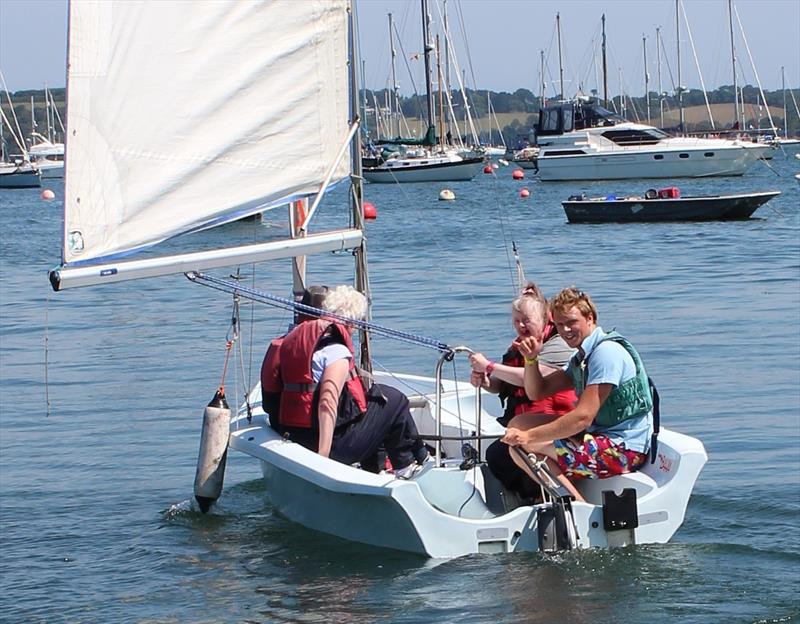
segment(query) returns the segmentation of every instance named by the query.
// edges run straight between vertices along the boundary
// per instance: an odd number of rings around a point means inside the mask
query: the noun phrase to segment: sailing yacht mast
[[[559,60],[560,93],[560,99],[565,100],[564,89],[563,66],[562,57],[561,33],[560,20],[560,13],[557,13],[556,19],[557,25],[558,48]]]
[[[603,89],[604,107],[608,109],[608,93],[607,70],[606,44],[605,21],[605,14],[603,14],[601,18],[602,30],[602,60],[603,82]]]
[[[544,70],[544,50],[540,50],[540,106],[543,107],[546,105],[546,90]]]
[[[683,88],[681,84],[681,67],[680,44],[680,0],[676,0],[675,4],[676,10],[676,32],[677,54],[677,92],[679,111],[679,123],[680,131],[683,132],[685,128],[684,119],[683,99],[682,98]]]
[[[433,49],[429,39],[429,27],[430,18],[428,11],[427,0],[421,0],[422,16],[423,43],[424,47],[424,64],[425,68],[427,112],[428,120],[428,134],[435,132],[432,97],[432,83],[430,63],[430,55]]]
[[[389,28],[389,38],[391,54],[391,68],[393,100],[390,113],[393,119],[396,120],[396,132],[394,136],[400,137],[399,101],[399,86],[396,77],[396,68],[395,64],[396,58],[396,53],[393,36],[393,18],[391,13],[388,14]],[[389,131],[395,132],[394,123]]]
[[[785,76],[785,70],[784,66],[781,66],[782,85],[783,101],[784,128],[784,139],[788,138],[788,129],[787,108],[786,99]]]
[[[356,132],[352,138],[350,147],[351,165],[351,188],[350,199],[354,228],[363,232],[364,226],[361,144],[361,132]],[[356,56],[356,21],[352,4],[348,9],[348,32],[349,84],[350,125],[361,123],[360,119],[357,98],[360,82],[357,69]],[[368,318],[371,318],[371,296],[368,275],[366,240],[362,235],[359,245],[354,249],[355,261],[355,288],[365,295],[368,305]],[[362,327],[359,331],[360,355],[360,364],[362,369],[372,372],[369,334]]]
[[[660,128],[664,128],[664,112],[663,107],[664,103],[664,99],[662,83],[661,64],[661,49],[660,28],[656,26],[656,38],[657,60],[657,70],[658,88],[659,98],[660,120]]]
[[[733,79],[734,105],[734,128],[739,122],[740,117],[739,106],[739,100],[737,84],[736,60],[735,49],[733,23],[733,15],[732,0],[728,0],[729,25],[731,46],[731,55]]]
[[[450,71],[450,51],[449,44],[450,38],[447,11],[447,0],[443,0],[443,24],[445,36],[445,63],[444,78],[446,91],[448,102],[450,102],[451,96]],[[450,105],[444,109],[446,132],[451,133],[451,128]]]
[[[647,58],[646,37],[643,33],[643,58],[644,68],[645,90],[646,105],[647,123],[651,125],[650,97],[649,94],[649,73],[647,67]]]

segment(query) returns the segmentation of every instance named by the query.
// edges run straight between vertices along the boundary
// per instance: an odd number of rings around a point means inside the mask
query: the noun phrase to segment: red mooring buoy
[[[485,174],[489,174],[493,172],[491,165],[486,165],[483,170],[483,171]]]
[[[519,194],[521,196],[519,197],[525,198],[529,197],[530,193],[528,189],[526,188],[522,188]]]
[[[512,176],[514,180],[520,180],[524,178],[524,171],[521,169],[516,169],[512,172]]]
[[[365,219],[377,219],[377,212],[376,207],[372,203],[368,201],[363,201],[363,213]]]

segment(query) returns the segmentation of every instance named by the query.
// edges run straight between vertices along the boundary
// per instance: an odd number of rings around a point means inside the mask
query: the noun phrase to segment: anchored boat
[[[618,197],[614,195],[589,198],[583,195],[573,196],[562,202],[569,223],[647,222],[734,220],[741,220],[750,218],[760,206],[781,193],[776,191],[722,195],[681,196],[676,186],[657,191],[651,188],[642,196],[626,196]]]

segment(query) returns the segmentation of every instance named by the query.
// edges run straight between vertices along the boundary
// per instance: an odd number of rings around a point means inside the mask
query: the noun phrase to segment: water
[[[621,330],[637,344],[661,392],[665,425],[702,439],[710,458],[697,483],[684,524],[670,544],[542,557],[535,553],[468,557],[443,562],[357,545],[298,527],[275,514],[266,500],[255,460],[232,453],[223,496],[213,516],[191,511],[191,496],[202,411],[220,381],[230,312],[228,296],[187,282],[182,276],[53,293],[45,277],[60,255],[60,205],[41,201],[38,191],[0,191],[0,328],[0,576],[0,619],[10,622],[594,622],[598,621],[797,622],[800,616],[800,229],[797,161],[777,158],[771,162],[779,176],[760,164],[744,178],[678,182],[683,194],[775,189],[784,191],[747,222],[693,224],[567,225],[559,201],[574,193],[621,194],[667,185],[656,181],[548,184],[512,181],[509,168],[452,186],[456,202],[436,201],[443,184],[366,187],[366,197],[377,206],[378,220],[367,225],[376,322],[499,355],[511,337],[508,304],[513,294],[508,247],[515,240],[529,277],[539,282],[548,295],[573,282],[595,297],[602,326]],[[229,396],[240,396],[247,384],[235,378],[255,377],[265,345],[287,324],[284,312],[244,305],[243,373],[226,378]],[[435,353],[376,338],[374,345],[378,366],[432,375]],[[262,223],[238,223],[195,237],[206,245],[222,239],[252,240],[281,235],[284,215],[270,212]],[[310,280],[332,284],[351,276],[349,257],[311,258]],[[257,268],[255,284],[269,292],[287,293],[288,262]],[[325,203],[318,227],[333,223],[335,203]],[[517,197],[523,185],[532,191],[527,201]],[[463,361],[455,374],[467,379]]]

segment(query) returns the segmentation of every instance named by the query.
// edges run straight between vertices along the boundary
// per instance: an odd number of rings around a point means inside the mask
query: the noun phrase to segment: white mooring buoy
[[[453,191],[449,189],[443,189],[439,195],[439,201],[451,201],[455,199],[455,195]]]
[[[231,413],[224,394],[224,389],[220,387],[204,411],[200,445],[194,488],[194,494],[202,512],[206,513],[221,494],[223,484],[228,444]]]

